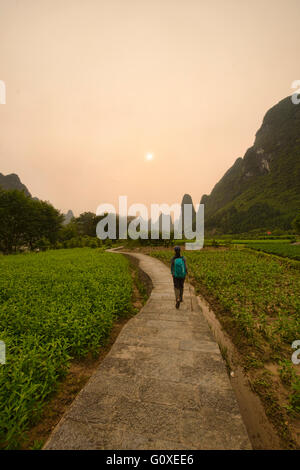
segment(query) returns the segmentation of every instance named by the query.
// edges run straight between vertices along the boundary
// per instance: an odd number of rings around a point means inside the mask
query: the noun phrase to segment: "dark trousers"
[[[185,278],[177,278],[173,276],[174,289],[175,293],[176,300],[180,299],[181,301],[183,296],[184,284]]]

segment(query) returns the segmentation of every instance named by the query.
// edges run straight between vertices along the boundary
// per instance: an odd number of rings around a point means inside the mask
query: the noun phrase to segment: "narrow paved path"
[[[88,383],[80,393],[53,432],[44,449],[51,449],[192,449],[250,449],[251,445],[218,347],[203,316],[190,286],[185,285],[184,300],[178,311],[175,307],[173,286],[169,270],[162,262],[142,254],[133,254],[140,259],[140,267],[152,278],[153,290],[148,301],[141,311],[125,325],[112,348]]]

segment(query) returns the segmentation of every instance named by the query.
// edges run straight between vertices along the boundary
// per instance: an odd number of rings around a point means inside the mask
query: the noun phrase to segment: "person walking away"
[[[184,283],[187,272],[187,267],[185,258],[181,255],[179,246],[175,246],[174,250],[175,254],[171,261],[171,273],[173,277],[174,289],[175,293],[176,305],[177,310],[179,308],[180,304],[183,300]]]

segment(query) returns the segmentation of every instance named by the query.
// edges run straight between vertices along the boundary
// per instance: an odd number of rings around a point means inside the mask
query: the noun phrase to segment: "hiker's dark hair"
[[[180,256],[180,250],[181,250],[180,246],[176,246],[174,247],[175,253],[175,254],[177,257]]]

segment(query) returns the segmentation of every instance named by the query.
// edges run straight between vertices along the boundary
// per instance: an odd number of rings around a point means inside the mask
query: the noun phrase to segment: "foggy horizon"
[[[6,83],[6,104],[0,106],[0,174],[16,173],[34,197],[49,201],[64,213],[71,209],[75,215],[88,211],[96,212],[97,206],[105,202],[118,206],[118,195],[128,195],[128,203],[180,203],[184,193],[191,194],[194,204],[199,203],[203,194],[208,194],[224,174],[253,144],[266,112],[281,100],[293,93],[291,83],[298,78],[297,47],[300,41],[298,0],[228,1],[172,0],[110,0],[18,1],[0,0],[0,79]],[[154,158],[146,160],[149,153]]]

